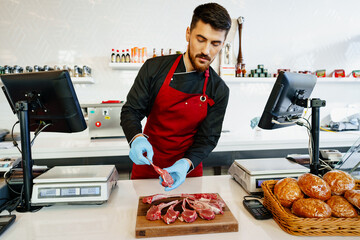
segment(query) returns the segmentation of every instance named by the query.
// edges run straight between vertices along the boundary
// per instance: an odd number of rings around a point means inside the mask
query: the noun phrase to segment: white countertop
[[[90,157],[127,156],[129,152],[129,147],[125,138],[90,139],[87,129],[83,132],[70,134],[64,133],[49,133],[45,132],[40,134],[36,139],[32,148],[32,159],[38,159],[72,158],[81,157]],[[273,130],[259,130],[233,131],[222,133],[218,145],[214,150],[215,152],[232,151],[269,150],[278,149],[308,148],[308,136],[305,128],[297,127],[290,127]],[[360,131],[354,132],[342,132],[334,133],[320,131],[320,148],[350,147],[360,136]],[[20,156],[17,149],[14,147],[9,149],[0,149],[0,158]]]
[[[11,240],[44,239],[59,240],[64,239],[68,240],[77,239],[95,240],[104,239],[135,239],[135,231],[138,197],[148,195],[165,192],[156,179],[150,180],[126,180],[118,181],[118,185],[113,192],[108,202],[101,205],[88,205],[84,206],[68,205],[46,207],[37,212],[31,213],[15,213],[17,217],[15,222],[1,237],[2,240]],[[253,239],[279,239],[283,240],[294,239],[339,239],[360,239],[360,237],[300,237],[291,235],[283,231],[273,219],[267,220],[256,220],[247,212],[243,206],[242,201],[243,197],[247,193],[228,175],[210,176],[194,178],[188,178],[183,185],[171,193],[191,193],[212,192],[219,193],[239,223],[239,232],[179,236],[171,237],[148,238],[151,239],[179,239],[183,240],[196,238],[197,240],[204,239],[208,240],[217,239],[242,239],[246,240]]]

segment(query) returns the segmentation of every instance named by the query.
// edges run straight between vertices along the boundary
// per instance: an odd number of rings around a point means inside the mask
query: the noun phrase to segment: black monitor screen
[[[271,129],[289,126],[292,124],[278,124],[275,122],[282,123],[290,123],[301,117],[303,113],[304,107],[297,105],[301,100],[305,100],[309,98],[314,87],[317,79],[315,75],[305,74],[286,72],[280,72],[277,78],[269,97],[259,122],[258,127],[265,129]]]
[[[15,105],[17,102],[24,101],[28,102],[29,111],[29,125],[30,131],[35,131],[42,124],[51,124],[43,131],[54,132],[79,132],[85,130],[87,126],[85,121],[71,80],[68,71],[48,71],[46,72],[38,72],[15,74],[11,74],[1,75],[0,77],[4,85],[3,90],[11,106],[14,113],[16,113]]]

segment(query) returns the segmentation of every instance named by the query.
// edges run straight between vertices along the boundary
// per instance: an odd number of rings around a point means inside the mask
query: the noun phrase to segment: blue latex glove
[[[136,164],[139,165],[146,165],[144,164],[150,165],[149,159],[151,162],[154,154],[152,146],[146,138],[142,136],[138,136],[140,137],[135,138],[131,145],[129,156],[132,161]],[[146,151],[147,155],[147,158],[143,155]]]
[[[176,188],[182,184],[185,181],[187,173],[190,167],[190,165],[188,161],[184,158],[182,158],[174,163],[171,167],[165,168],[163,169],[165,170],[169,172],[169,173],[172,177],[174,181],[172,187],[165,187],[165,191],[170,191]],[[160,184],[162,184],[162,179],[160,176]]]

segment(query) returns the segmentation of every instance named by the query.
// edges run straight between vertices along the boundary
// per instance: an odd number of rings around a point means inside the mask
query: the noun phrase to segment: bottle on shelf
[[[121,59],[120,55],[119,50],[117,50],[116,59],[116,63],[120,63]]]
[[[121,63],[125,63],[126,56],[125,55],[125,50],[122,50],[121,59],[120,63],[121,61]]]
[[[237,77],[241,77],[242,72],[241,69],[241,63],[237,63],[235,69],[235,76]]]
[[[245,63],[242,63],[241,68],[241,77],[246,77],[246,74]]]
[[[141,57],[141,63],[144,63],[147,59],[147,48],[145,47],[142,48]]]
[[[80,72],[80,68],[76,65],[74,67],[73,77],[80,77],[81,76]]]
[[[162,47],[161,52],[161,56],[164,56],[164,49]]]
[[[116,60],[116,58],[115,49],[112,49],[111,57],[111,61],[113,64]]]
[[[153,57],[156,57],[156,50],[157,49],[153,48]]]
[[[127,49],[126,52],[125,61],[126,63],[130,63],[130,56],[129,49]]]
[[[30,66],[26,66],[25,70],[26,68],[25,72],[33,72],[33,68]]]
[[[136,47],[134,49],[134,53],[133,60],[134,58],[133,62],[135,63],[138,63],[139,61],[139,49],[140,48]]]

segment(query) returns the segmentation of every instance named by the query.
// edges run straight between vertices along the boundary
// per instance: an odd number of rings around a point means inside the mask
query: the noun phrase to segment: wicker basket
[[[294,235],[309,236],[360,236],[360,218],[337,218],[333,217],[327,218],[304,218],[298,217],[291,213],[289,209],[283,207],[272,192],[277,181],[275,180],[270,180],[262,182],[262,188],[264,192],[264,206],[273,213],[273,216],[275,220],[283,230],[289,233]],[[356,189],[360,189],[360,182],[356,180]]]

